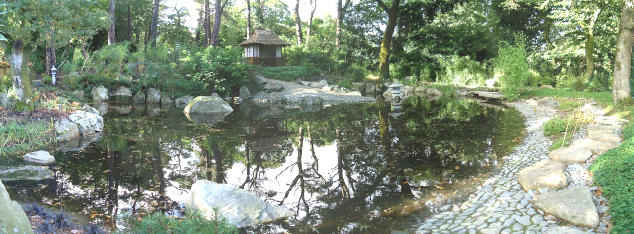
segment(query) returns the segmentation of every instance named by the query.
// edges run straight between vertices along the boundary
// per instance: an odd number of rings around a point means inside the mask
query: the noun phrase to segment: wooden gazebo
[[[275,32],[264,30],[256,30],[247,40],[239,44],[244,48],[245,54],[244,52],[245,57],[250,64],[261,65],[276,66],[281,65],[285,62],[282,56],[282,48],[291,44],[283,40],[276,35]]]

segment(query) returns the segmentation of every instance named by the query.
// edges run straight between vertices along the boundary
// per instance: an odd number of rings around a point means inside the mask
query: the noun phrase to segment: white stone
[[[160,103],[161,99],[161,93],[160,91],[153,88],[149,88],[147,91],[146,100],[147,103]]]
[[[583,163],[587,160],[592,156],[592,152],[588,150],[580,148],[572,147],[563,147],[553,151],[548,154],[548,156],[551,160],[567,164],[579,163]]]
[[[57,142],[62,142],[71,141],[80,137],[79,133],[79,129],[77,125],[77,124],[74,123],[65,118],[62,118],[62,119],[55,122],[56,138]]]
[[[534,201],[535,206],[545,212],[565,220],[573,224],[595,228],[599,223],[599,219],[597,210],[592,200],[592,196],[590,192],[587,188],[578,186],[558,191],[552,191],[535,196]]]
[[[95,114],[79,110],[69,116],[69,120],[74,123],[78,125],[81,136],[83,137],[95,134],[95,133],[103,131],[103,117]]]
[[[553,161],[547,159],[539,162],[520,171],[518,177],[519,183],[524,190],[538,190],[544,188],[557,189],[565,187],[567,184],[566,175],[565,177],[564,170],[565,166],[561,163]]]
[[[32,229],[31,224],[24,211],[21,205],[17,202],[11,200],[7,191],[6,190],[4,185],[0,181],[0,208],[2,215],[0,215],[0,232],[5,233],[24,233],[29,234],[34,233]]]
[[[108,90],[102,85],[95,88],[93,87],[91,91],[91,92],[93,99],[94,102],[103,102],[108,100]]]
[[[29,153],[28,153],[23,156],[23,160],[27,162],[37,164],[44,165],[53,164],[55,161],[55,159],[49,152],[45,151],[37,151]]]

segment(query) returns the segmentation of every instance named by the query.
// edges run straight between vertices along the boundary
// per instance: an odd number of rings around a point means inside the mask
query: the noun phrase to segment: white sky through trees
[[[186,7],[190,13],[186,20],[186,26],[193,30],[196,27],[197,23],[199,4],[192,0],[165,0],[160,3],[168,7],[167,11],[162,12],[163,15],[172,13],[175,6],[179,8]],[[315,17],[330,15],[335,18],[336,14],[336,0],[317,0],[317,8],[315,13]],[[300,0],[300,16],[302,21],[306,21],[311,13],[310,4],[309,0]],[[295,5],[295,0],[280,0],[283,2],[289,7],[291,14]],[[246,0],[234,0],[234,5],[241,6],[246,5]],[[210,0],[211,4],[213,8],[213,0]]]

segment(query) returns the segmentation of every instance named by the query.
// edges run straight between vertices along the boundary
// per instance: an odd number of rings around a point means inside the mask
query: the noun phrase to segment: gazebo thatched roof
[[[278,37],[273,31],[261,30],[255,30],[255,31],[250,38],[239,44],[240,45],[256,44],[269,45],[276,45],[287,46],[291,44],[287,42]]]

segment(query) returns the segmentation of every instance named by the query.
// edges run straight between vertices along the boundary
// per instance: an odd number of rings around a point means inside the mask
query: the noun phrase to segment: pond
[[[206,179],[250,190],[270,203],[284,205],[296,214],[287,220],[251,227],[247,230],[262,232],[386,232],[392,230],[407,230],[446,202],[459,200],[475,188],[481,180],[501,162],[501,158],[518,142],[523,130],[523,119],[514,109],[467,99],[444,99],[433,101],[418,96],[404,101],[402,111],[393,111],[389,103],[343,104],[316,110],[248,107],[244,105],[221,121],[211,125],[191,123],[179,109],[163,110],[111,106],[105,117],[105,131],[102,138],[79,152],[56,152],[55,179],[39,182],[5,181],[12,198],[24,203],[34,202],[73,214],[79,223],[94,222],[114,230],[126,227],[124,216],[142,215],[157,211],[177,212],[187,191],[197,179]]]

